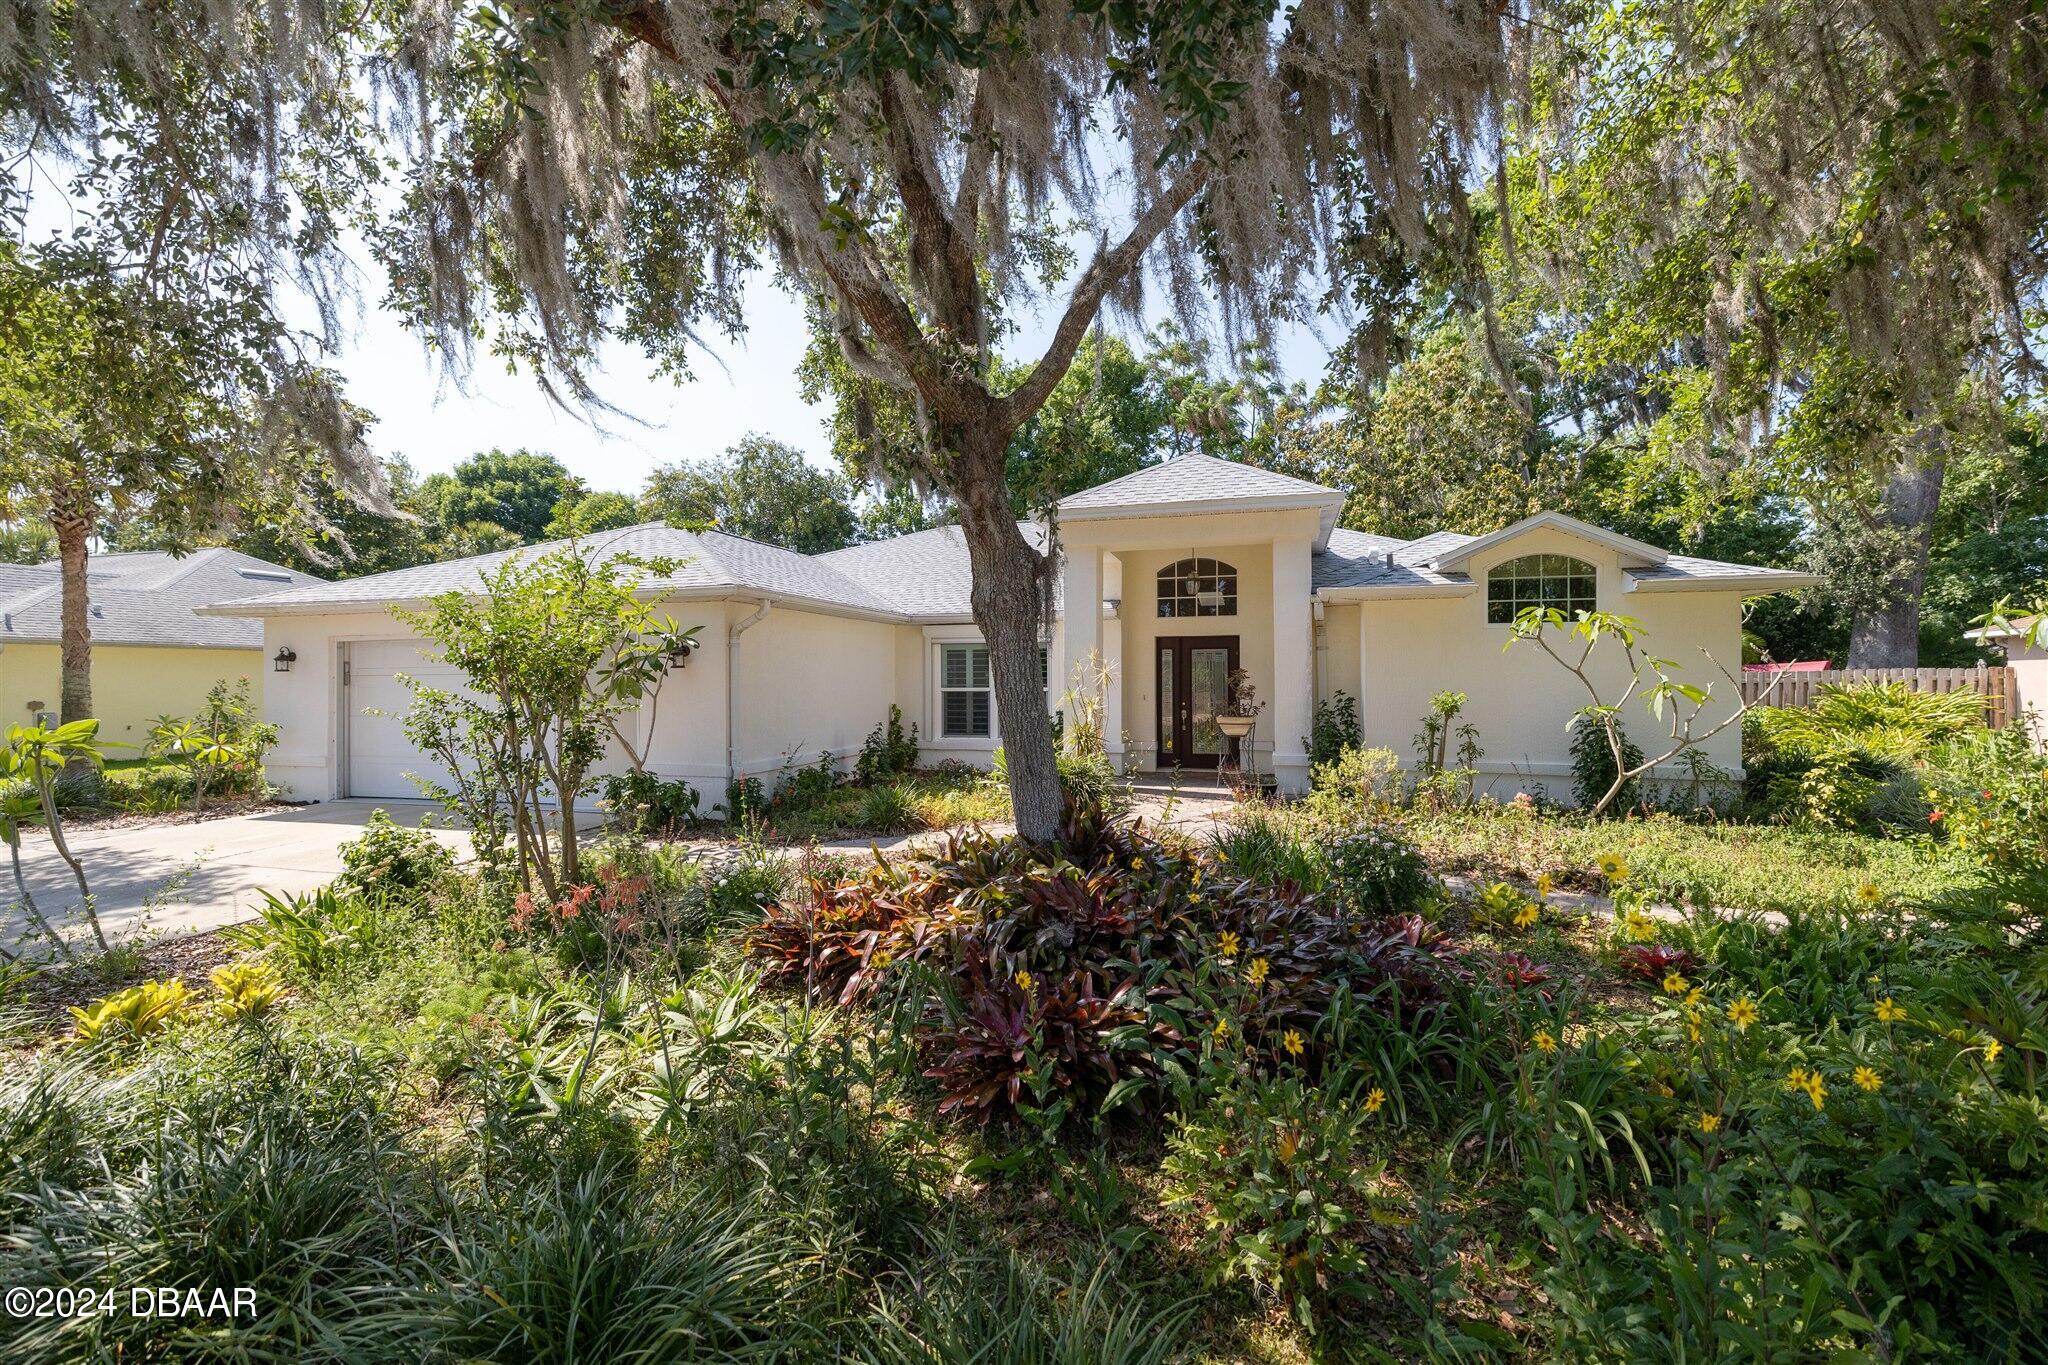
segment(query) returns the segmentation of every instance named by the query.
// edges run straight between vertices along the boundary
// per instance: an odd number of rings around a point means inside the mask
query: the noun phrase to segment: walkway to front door
[[[1239,667],[1239,640],[1237,636],[1167,636],[1158,638],[1157,717],[1160,768],[1216,768],[1234,742],[1224,737],[1214,719],[1227,703],[1230,674]]]

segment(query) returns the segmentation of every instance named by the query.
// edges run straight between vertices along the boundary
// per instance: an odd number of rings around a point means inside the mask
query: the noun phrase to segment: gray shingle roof
[[[971,613],[971,575],[967,548],[958,526],[947,526],[813,556],[715,531],[694,533],[656,522],[586,537],[581,543],[590,553],[680,560],[677,570],[645,585],[654,589],[779,597],[907,622],[967,618]],[[221,600],[212,610],[261,616],[275,612],[371,610],[395,603],[416,603],[449,590],[475,591],[485,575],[515,556],[535,555],[573,542],[557,542],[331,583],[312,581],[286,591]],[[1470,588],[1469,576],[1432,569],[1431,563],[1477,538],[1443,531],[1408,541],[1337,528],[1311,560],[1315,591],[1361,589],[1399,591]],[[1195,486],[1237,489],[1216,497],[1261,496],[1244,489],[1284,487],[1288,496],[1332,492],[1306,482],[1203,456],[1187,456],[1167,463],[1186,467]],[[1628,570],[1638,579],[1665,583],[1739,577],[1793,588],[1811,580],[1807,576],[1674,555],[1658,567]],[[1145,485],[1171,502],[1188,500],[1189,482]],[[1075,496],[1082,498],[1132,483],[1168,466],[1160,465]],[[1043,546],[1043,527],[1026,521],[1019,526],[1033,546]],[[1115,496],[1097,506],[1129,505]]]
[[[606,559],[622,555],[677,561],[673,571],[645,580],[645,587],[683,591],[723,590],[800,598],[859,611],[890,614],[895,608],[819,558],[716,531],[696,533],[653,522],[588,536],[579,541],[589,555]],[[289,591],[217,602],[217,611],[249,609],[260,615],[281,611],[370,609],[392,603],[417,603],[449,591],[476,592],[486,576],[514,559],[538,556],[579,542],[563,540],[335,582],[315,583]]]
[[[161,552],[114,553],[89,557],[87,574],[91,637],[98,644],[260,649],[263,631],[259,621],[203,615],[197,609],[228,597],[246,598],[322,582],[316,578],[227,548],[208,548],[180,557]],[[30,566],[6,566],[0,573],[0,642],[57,642],[60,637],[61,589],[59,566],[55,562]]]
[[[971,575],[965,537],[958,526],[947,526],[822,554],[820,560],[859,583],[897,610],[913,617],[947,616],[964,617],[971,613]],[[1044,529],[1036,523],[1022,522],[1019,529],[1036,549],[1044,546]]]
[[[1298,478],[1200,453],[1169,459],[1064,498],[1057,504],[1062,511],[1095,511],[1128,507],[1135,509],[1195,502],[1281,499],[1343,502],[1344,495],[1339,491]]]

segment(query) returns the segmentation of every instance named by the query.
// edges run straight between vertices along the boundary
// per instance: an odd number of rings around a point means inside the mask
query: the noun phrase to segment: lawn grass
[[[1587,890],[1603,889],[1594,860],[1609,853],[1622,857],[1639,880],[1667,899],[1703,897],[1719,907],[1784,912],[1854,904],[1865,884],[1875,885],[1888,901],[1933,902],[1965,891],[1981,882],[1981,866],[1925,838],[1880,838],[1852,832],[1773,825],[1689,821],[1666,815],[1594,822],[1572,812],[1535,812],[1493,807],[1415,815],[1405,820],[1407,830],[1437,871],[1530,880],[1547,873],[1558,886]]]

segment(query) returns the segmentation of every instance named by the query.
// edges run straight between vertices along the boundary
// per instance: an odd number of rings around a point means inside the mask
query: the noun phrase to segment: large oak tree
[[[560,392],[589,397],[586,370],[605,336],[623,336],[680,369],[699,330],[739,330],[758,248],[822,314],[848,366],[912,410],[920,439],[901,473],[951,497],[971,553],[974,615],[991,648],[997,706],[1020,830],[1042,840],[1056,829],[1059,794],[1038,672],[1038,646],[1057,565],[1019,532],[1005,466],[1014,435],[1042,409],[1105,306],[1137,314],[1154,283],[1193,325],[1212,308],[1231,334],[1256,336],[1299,303],[1346,224],[1368,216],[1403,250],[1432,249],[1471,179],[1470,161],[1499,127],[1519,7],[1471,0],[1385,0],[1379,3],[1122,0],[942,5],[882,0],[710,4],[673,0],[554,0],[477,4],[401,5],[389,48],[416,136],[405,228],[384,243],[401,300],[452,357],[483,336],[495,350],[533,363]],[[1043,307],[1051,325],[1039,354],[1001,363],[997,344],[1027,308]],[[1065,277],[1052,239],[1076,243],[1080,269]]]

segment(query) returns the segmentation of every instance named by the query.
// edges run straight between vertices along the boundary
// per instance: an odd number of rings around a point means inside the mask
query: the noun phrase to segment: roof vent
[[[292,581],[291,575],[286,572],[249,569],[239,569],[237,574],[246,579],[288,583]]]

